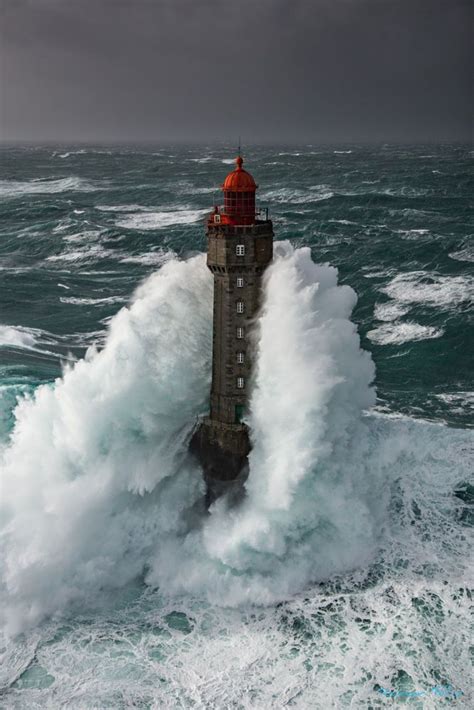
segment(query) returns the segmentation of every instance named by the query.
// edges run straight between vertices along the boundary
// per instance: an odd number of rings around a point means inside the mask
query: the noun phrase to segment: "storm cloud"
[[[1,18],[1,139],[12,141],[188,141],[235,140],[239,134],[246,141],[326,142],[468,140],[472,98],[469,85],[470,65],[470,2],[459,0],[188,0],[3,0]]]

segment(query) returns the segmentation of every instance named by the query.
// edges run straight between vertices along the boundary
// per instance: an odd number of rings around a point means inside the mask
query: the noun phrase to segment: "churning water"
[[[249,152],[248,166],[260,183],[261,202],[270,206],[277,238],[274,261],[266,273],[261,317],[254,333],[257,361],[248,420],[253,440],[246,500],[231,511],[221,499],[203,516],[201,475],[186,450],[193,423],[208,407],[212,328],[212,279],[205,265],[203,218],[228,167],[228,151],[217,149],[4,149],[0,195],[3,216],[0,252],[0,399],[2,663],[1,708],[162,708],[166,707],[275,708],[383,707],[397,701],[428,709],[441,703],[470,707],[469,600],[473,395],[471,382],[473,249],[468,219],[469,155],[462,147],[259,148]]]

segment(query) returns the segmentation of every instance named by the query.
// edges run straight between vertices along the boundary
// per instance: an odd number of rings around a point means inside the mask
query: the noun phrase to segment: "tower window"
[[[238,327],[236,330],[236,337],[239,339],[243,339],[244,337],[244,330],[242,327]]]
[[[239,364],[243,364],[245,359],[245,353],[241,351],[237,353],[237,363]]]
[[[243,377],[238,377],[237,380],[237,388],[239,389],[243,389],[245,385],[245,381]]]
[[[239,256],[244,256],[245,254],[245,245],[241,244],[237,244],[239,245],[236,245],[236,255]]]
[[[244,281],[243,277],[237,277],[236,284],[238,288],[244,287]]]
[[[244,302],[242,301],[238,301],[236,305],[237,311],[237,313],[241,314],[244,313],[244,307],[245,309]]]

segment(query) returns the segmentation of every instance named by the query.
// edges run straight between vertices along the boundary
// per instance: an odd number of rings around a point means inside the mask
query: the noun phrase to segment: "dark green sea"
[[[248,146],[245,166],[256,178],[260,205],[268,208],[278,242],[265,289],[261,325],[256,325],[257,369],[248,420],[255,439],[246,503],[230,512],[222,500],[206,517],[195,512],[203,492],[200,473],[185,453],[195,418],[206,411],[210,376],[212,280],[204,262],[206,213],[222,199],[218,189],[234,161],[229,146],[102,147],[72,146],[2,147],[0,154],[0,585],[3,627],[0,708],[378,708],[400,704],[421,708],[472,707],[468,627],[474,407],[473,366],[474,248],[472,150],[466,145],[374,146]]]

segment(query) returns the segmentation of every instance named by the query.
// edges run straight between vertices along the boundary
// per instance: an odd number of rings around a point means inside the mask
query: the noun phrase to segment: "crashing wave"
[[[2,453],[2,497],[0,551],[2,559],[2,618],[10,634],[75,605],[96,605],[107,590],[122,588],[140,575],[163,594],[188,593],[220,605],[265,604],[290,597],[311,583],[366,567],[376,555],[386,523],[391,483],[416,464],[422,471],[427,452],[408,425],[400,428],[382,418],[365,415],[374,403],[374,367],[369,354],[361,350],[356,327],[349,319],[357,298],[350,287],[337,285],[337,269],[312,263],[309,248],[293,249],[288,243],[277,243],[274,261],[265,274],[265,293],[261,317],[254,334],[258,361],[248,417],[253,442],[246,498],[240,507],[229,510],[224,498],[215,503],[208,516],[200,517],[196,504],[204,496],[201,474],[186,448],[196,416],[207,410],[212,332],[212,280],[203,255],[184,261],[170,260],[137,290],[130,305],[113,317],[105,346],[99,353],[93,348],[51,386],[42,386],[18,404],[10,441]],[[446,446],[441,447],[435,468],[445,470]]]

